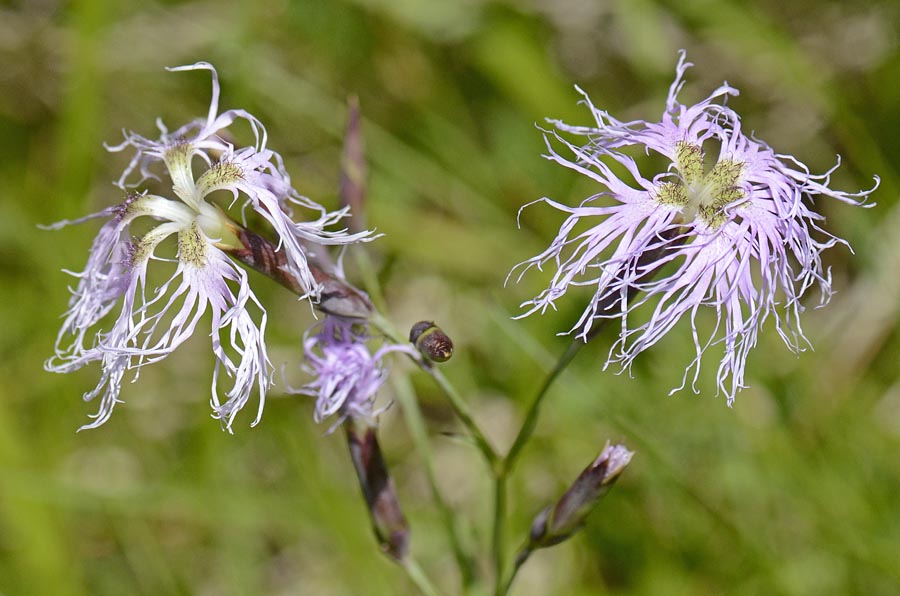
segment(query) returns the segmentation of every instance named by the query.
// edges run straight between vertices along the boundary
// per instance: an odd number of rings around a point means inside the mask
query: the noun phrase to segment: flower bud
[[[437,362],[445,362],[451,358],[453,351],[453,345],[452,341],[443,331],[443,330],[430,321],[420,321],[411,328],[409,339],[415,345],[419,352],[429,360]]]
[[[631,460],[633,453],[621,445],[610,446],[608,442],[604,449],[595,461],[586,468],[558,501],[541,512],[535,519],[532,525],[528,550],[556,545],[565,540],[583,527],[585,520],[603,495],[605,495]]]
[[[408,523],[401,509],[395,488],[384,461],[375,433],[375,428],[357,419],[351,418],[345,426],[352,461],[364,496],[367,503],[375,535],[383,551],[397,561],[402,561],[408,552],[409,538],[409,528]]]

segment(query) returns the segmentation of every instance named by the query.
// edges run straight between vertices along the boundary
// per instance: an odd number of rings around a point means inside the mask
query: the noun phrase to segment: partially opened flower
[[[313,380],[297,391],[316,398],[314,420],[320,422],[337,414],[339,423],[348,417],[366,420],[372,420],[378,413],[374,408],[374,401],[377,393],[387,378],[387,372],[382,363],[383,357],[392,352],[402,352],[415,357],[416,353],[412,346],[386,343],[373,353],[366,344],[368,337],[365,325],[353,320],[328,315],[315,329],[315,333],[308,333],[304,343],[305,362],[303,366],[304,371],[313,376]]]
[[[743,133],[739,115],[724,104],[726,98],[739,93],[725,83],[697,105],[685,106],[677,101],[687,64],[683,51],[661,121],[620,122],[595,106],[583,93],[596,125],[574,126],[551,120],[557,131],[546,131],[547,158],[594,180],[599,190],[575,207],[546,198],[540,200],[569,215],[547,250],[517,266],[524,271],[549,265],[555,270],[548,288],[526,304],[524,316],[553,307],[572,285],[592,287],[592,297],[572,330],[586,340],[598,319],[620,319],[622,331],[607,360],[628,367],[638,354],[655,344],[687,314],[691,322],[696,354],[684,376],[682,388],[692,368],[696,382],[701,356],[710,345],[721,344],[723,352],[716,379],[731,405],[736,392],[744,386],[744,362],[764,321],[772,314],[779,333],[791,350],[800,351],[805,340],[800,326],[801,298],[810,287],[818,286],[822,305],[832,294],[829,271],[822,269],[821,251],[843,241],[820,228],[823,217],[814,210],[813,199],[823,196],[858,205],[874,190],[849,193],[829,189],[831,171],[816,176],[794,157],[775,153],[768,145]],[[647,174],[632,155],[660,155],[669,163],[664,171]],[[716,311],[716,324],[708,336],[701,336],[696,323],[697,314],[704,305]],[[633,325],[628,315],[645,304],[650,308],[649,321]],[[580,142],[567,141],[559,132],[585,138]],[[556,150],[557,142],[572,155],[568,158]]]
[[[192,122],[171,133],[158,121],[161,137],[154,141],[129,132],[124,143],[110,150],[135,149],[135,154],[119,181],[119,187],[136,186],[156,176],[155,165],[171,179],[173,197],[129,191],[123,203],[78,220],[61,222],[52,228],[96,218],[109,218],[95,238],[84,272],[72,274],[79,278],[55,346],[55,355],[45,363],[47,371],[68,372],[99,360],[103,371],[97,387],[83,396],[87,401],[101,395],[100,408],[89,428],[106,422],[119,398],[124,372],[163,359],[193,334],[207,309],[212,315],[211,337],[216,366],[211,384],[214,415],[229,431],[236,413],[247,403],[255,386],[261,399],[254,424],[258,423],[272,374],[263,337],[267,315],[251,290],[246,273],[232,262],[223,249],[240,248],[236,224],[208,198],[216,190],[226,190],[269,221],[287,258],[287,267],[310,297],[316,299],[321,288],[311,275],[302,243],[343,244],[367,238],[367,233],[351,235],[324,229],[342,218],[346,211],[330,212],[294,192],[279,155],[266,147],[266,132],[257,119],[241,109],[218,113],[219,88],[215,70],[207,63],[172,70],[210,70],[213,78],[212,100],[207,118]],[[248,121],[255,137],[254,146],[237,148],[217,136],[237,119]],[[174,261],[165,256],[165,240],[175,237],[174,270],[161,285],[147,276],[150,261]],[[292,203],[314,210],[318,217],[313,221],[296,223],[288,216]],[[234,380],[222,399],[217,386],[221,370]],[[101,320],[118,306],[118,313],[111,327],[104,328]],[[195,160],[201,163],[195,177]],[[138,171],[138,180],[127,180]]]

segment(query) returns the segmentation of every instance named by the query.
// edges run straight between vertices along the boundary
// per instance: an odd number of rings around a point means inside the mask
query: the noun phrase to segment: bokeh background
[[[816,350],[793,356],[769,325],[748,362],[748,388],[730,410],[714,390],[715,355],[701,375],[699,396],[687,391],[668,397],[692,351],[686,324],[638,359],[631,378],[601,369],[611,333],[584,350],[556,386],[511,484],[510,535],[514,544],[524,537],[531,520],[612,438],[637,450],[632,464],[581,534],[563,545],[537,553],[523,570],[513,594],[896,594],[900,589],[900,335],[900,220],[897,161],[900,150],[900,7],[895,2],[587,0],[306,0],[141,2],[31,0],[1,4],[0,21],[0,595],[203,594],[415,594],[403,572],[377,551],[341,434],[313,424],[311,400],[275,391],[257,428],[245,412],[229,436],[209,417],[208,386],[212,364],[203,334],[123,389],[125,402],[99,431],[74,432],[96,408],[79,397],[96,383],[96,368],[61,377],[44,371],[72,281],[60,269],[82,269],[96,222],[49,233],[35,226],[98,210],[121,199],[112,185],[128,158],[103,151],[126,127],[150,135],[157,115],[173,126],[206,113],[210,82],[204,73],[166,73],[162,67],[208,60],[220,69],[224,107],[244,107],[262,119],[302,193],[335,207],[347,96],[359,96],[371,175],[366,217],[385,236],[369,247],[398,325],[434,318],[456,339],[457,355],[444,366],[498,446],[507,447],[535,387],[567,342],[555,334],[571,325],[583,306],[576,295],[560,303],[561,311],[519,322],[509,318],[547,279],[540,272],[504,289],[508,269],[544,248],[562,219],[549,208],[532,207],[515,227],[518,206],[543,196],[573,203],[592,193],[589,182],[543,159],[538,124],[547,116],[588,124],[574,83],[621,119],[659,117],[680,47],[694,63],[682,100],[697,101],[726,79],[743,93],[731,103],[758,137],[823,172],[843,155],[833,186],[851,191],[871,186],[873,173],[883,177],[872,210],[822,200],[828,229],[852,243],[827,252],[837,294],[828,309],[807,312],[804,327]],[[474,449],[452,436],[460,428],[431,380],[398,361],[392,374],[410,377],[428,419],[442,490],[460,517],[465,539],[485,560],[491,492]],[[459,593],[459,579],[399,405],[382,415],[382,442],[413,529],[412,550],[445,593]],[[264,278],[255,277],[257,292],[270,311],[270,348],[276,365],[295,370],[310,309]]]

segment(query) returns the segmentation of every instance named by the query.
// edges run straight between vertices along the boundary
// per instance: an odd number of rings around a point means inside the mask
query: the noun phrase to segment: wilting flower
[[[219,86],[215,70],[209,64],[200,63],[171,70],[210,70],[214,81],[209,116],[186,125],[171,133],[158,121],[161,137],[155,141],[127,132],[125,142],[109,150],[134,149],[136,153],[117,184],[124,189],[158,177],[150,170],[161,164],[171,180],[174,199],[147,193],[129,192],[124,203],[74,221],[62,221],[51,229],[95,218],[109,218],[95,238],[84,272],[72,274],[79,279],[55,347],[55,354],[44,366],[52,372],[68,372],[99,360],[103,371],[97,387],[83,396],[87,401],[101,395],[100,409],[87,429],[105,423],[118,401],[124,372],[164,358],[193,334],[206,310],[212,315],[211,338],[216,364],[212,382],[213,413],[229,431],[235,415],[247,402],[254,387],[260,391],[259,409],[254,424],[258,423],[272,375],[264,341],[266,314],[251,290],[246,275],[222,250],[240,247],[234,222],[207,198],[212,192],[225,189],[263,216],[274,228],[291,272],[303,285],[308,295],[316,297],[320,289],[310,273],[301,241],[323,244],[343,244],[366,237],[323,230],[344,216],[344,211],[331,213],[294,192],[279,155],[266,148],[266,131],[257,119],[241,109],[218,113]],[[173,272],[162,285],[148,280],[149,261],[173,261],[158,254],[162,242],[171,237],[177,238]],[[239,118],[248,122],[255,136],[255,145],[237,149],[217,135]],[[290,204],[298,204],[320,213],[316,221],[295,223],[288,214]],[[221,401],[217,386],[221,369],[234,381]],[[120,309],[111,328],[98,329],[100,321],[118,305]],[[139,219],[145,232],[138,238],[132,224]],[[202,163],[195,178],[195,157]],[[136,181],[127,181],[136,170],[140,175]]]
[[[315,333],[308,333],[304,343],[305,363],[302,370],[313,376],[313,380],[297,391],[316,398],[314,420],[320,422],[334,415],[339,415],[338,424],[347,417],[370,420],[379,414],[374,409],[375,396],[387,377],[387,371],[382,364],[382,359],[391,352],[401,352],[415,356],[416,352],[411,346],[387,343],[372,353],[366,344],[368,337],[365,325],[356,321],[328,315],[315,329]]]
[[[844,241],[824,231],[819,224],[824,218],[813,209],[812,199],[824,196],[859,205],[874,189],[853,194],[829,189],[831,171],[816,176],[794,157],[775,153],[769,146],[743,133],[739,115],[724,104],[726,98],[739,92],[725,83],[697,105],[686,106],[676,101],[688,64],[682,52],[662,120],[622,122],[595,107],[582,91],[597,125],[581,127],[550,120],[557,130],[545,132],[547,158],[588,177],[599,185],[599,191],[574,208],[546,198],[538,200],[569,214],[555,239],[544,252],[518,265],[524,270],[550,264],[556,269],[548,288],[528,303],[524,316],[550,308],[572,286],[592,286],[593,295],[572,331],[586,341],[597,319],[620,319],[622,331],[607,360],[629,367],[636,355],[658,342],[684,315],[690,316],[696,353],[679,388],[683,388],[692,367],[696,383],[701,355],[710,345],[721,344],[724,351],[716,381],[731,405],[736,392],[744,386],[744,362],[764,321],[772,314],[779,333],[791,350],[800,351],[805,340],[799,322],[802,295],[814,285],[821,291],[820,304],[825,304],[831,296],[830,271],[822,269],[821,251]],[[657,153],[669,162],[665,171],[646,178],[632,155]],[[714,329],[706,338],[697,330],[696,317],[702,305],[713,308],[717,316]],[[653,310],[649,321],[632,326],[628,315],[645,304]],[[558,131],[587,138],[581,143],[568,142]],[[556,151],[554,139],[574,155],[569,159]]]

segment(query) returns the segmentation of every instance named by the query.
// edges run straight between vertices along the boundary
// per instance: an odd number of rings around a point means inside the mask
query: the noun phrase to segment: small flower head
[[[151,140],[127,131],[123,144],[108,148],[112,151],[134,150],[134,155],[117,183],[123,189],[138,186],[163,172],[171,182],[171,196],[129,191],[124,203],[75,221],[56,224],[54,228],[95,218],[107,218],[93,244],[84,272],[72,274],[79,278],[54,349],[56,353],[44,366],[52,372],[68,372],[99,360],[103,371],[97,387],[83,396],[87,401],[101,395],[100,408],[90,428],[106,422],[118,400],[125,372],[165,358],[194,333],[204,314],[210,311],[212,347],[216,363],[211,389],[214,414],[229,431],[236,413],[247,403],[254,388],[259,390],[260,402],[254,425],[260,420],[266,391],[271,382],[271,369],[264,340],[266,313],[249,287],[246,273],[232,262],[225,251],[242,247],[238,227],[209,197],[211,193],[224,189],[269,221],[286,256],[284,267],[310,298],[317,299],[322,289],[308,267],[305,245],[344,244],[369,238],[368,233],[352,234],[325,230],[346,215],[346,210],[331,213],[295,192],[279,155],[266,147],[266,130],[255,117],[243,110],[218,111],[219,86],[215,69],[203,62],[171,70],[209,70],[212,75],[212,98],[207,116],[170,132],[159,120],[160,139]],[[236,147],[221,136],[237,120],[247,121],[255,138],[252,146]],[[153,261],[174,263],[169,278],[160,285],[148,280],[148,268]],[[296,223],[290,219],[291,205],[298,205],[317,213],[317,219]],[[233,380],[230,388],[220,397],[218,383],[222,371]],[[119,308],[112,327],[102,328],[103,317]]]
[[[304,371],[313,376],[313,380],[300,389],[300,393],[316,397],[314,421],[320,422],[334,415],[339,417],[338,424],[347,418],[373,420],[379,412],[374,410],[374,400],[378,391],[387,378],[387,372],[382,363],[383,358],[390,352],[402,352],[415,356],[412,346],[385,344],[373,353],[366,344],[368,337],[364,324],[354,320],[331,316],[327,316],[315,329],[315,333],[308,334],[304,342],[305,363],[303,367]]]
[[[691,318],[696,355],[685,373],[681,388],[693,367],[696,382],[701,356],[710,345],[720,344],[724,353],[717,374],[718,385],[732,403],[736,392],[744,386],[744,365],[762,324],[771,315],[782,338],[791,350],[801,351],[805,340],[800,326],[801,298],[813,285],[819,287],[822,305],[831,297],[830,273],[822,268],[821,251],[843,241],[820,228],[823,217],[813,209],[813,199],[822,196],[860,205],[874,189],[853,194],[829,189],[831,171],[816,176],[794,157],[775,153],[770,147],[743,132],[739,116],[724,101],[739,92],[725,83],[697,105],[685,106],[677,100],[688,64],[682,53],[661,121],[621,122],[598,108],[583,94],[596,125],[576,126],[550,120],[557,130],[545,132],[547,158],[594,180],[599,190],[575,208],[544,197],[540,200],[569,215],[547,250],[517,266],[523,271],[550,264],[556,270],[547,289],[526,304],[524,316],[550,308],[572,286],[590,286],[594,293],[573,330],[586,340],[597,319],[620,319],[622,331],[607,360],[628,367],[636,356],[659,341],[684,316]],[[647,175],[630,154],[652,154],[668,160],[667,170]],[[715,329],[704,338],[697,329],[696,317],[702,307],[711,307],[716,313]],[[633,326],[628,315],[645,304],[651,311],[650,320]],[[584,138],[580,143],[567,141],[560,132]],[[572,155],[568,158],[556,150],[557,143]],[[624,181],[617,172],[628,172]]]

